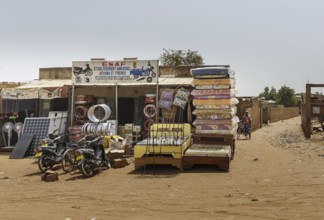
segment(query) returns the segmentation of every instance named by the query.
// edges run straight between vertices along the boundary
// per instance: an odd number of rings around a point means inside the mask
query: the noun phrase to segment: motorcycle
[[[89,64],[86,64],[86,68],[84,69],[81,67],[73,67],[73,72],[75,76],[79,76],[81,74],[85,74],[85,76],[91,76],[93,73],[92,69],[91,69]]]
[[[76,161],[78,162],[78,166],[82,174],[86,177],[90,177],[94,175],[96,171],[103,169],[101,168],[106,168],[106,169],[110,168],[110,165],[109,160],[106,154],[103,145],[99,142],[104,138],[102,137],[98,137],[88,143],[88,148],[80,148],[76,150]]]
[[[130,72],[130,74],[134,76],[134,79],[136,79],[136,81],[141,81],[145,79],[146,79],[147,82],[151,82],[154,80],[152,79],[156,77],[156,74],[154,70],[154,67],[149,64],[148,65],[147,67],[143,67],[140,69],[132,69]]]
[[[56,165],[61,163],[62,158],[63,154],[67,148],[67,143],[63,140],[66,135],[67,134],[60,135],[56,137],[52,134],[49,134],[45,139],[41,140],[41,146],[36,147],[35,150],[35,154],[34,158],[37,159],[38,166],[41,172],[44,173],[48,170],[53,168]]]
[[[75,169],[78,165],[78,161],[76,159],[76,150],[82,148],[86,148],[87,146],[87,141],[86,143],[87,135],[76,142],[71,144],[70,145],[66,151],[64,153],[62,157],[63,157],[61,163],[62,170],[66,173],[68,173]]]
[[[249,126],[244,124],[245,123],[241,121],[238,123],[237,136],[237,140],[239,140],[241,135],[244,135],[246,139],[251,139],[251,130]]]

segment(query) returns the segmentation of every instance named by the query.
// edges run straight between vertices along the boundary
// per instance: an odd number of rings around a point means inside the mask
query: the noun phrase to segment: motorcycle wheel
[[[102,166],[107,169],[111,168],[110,167],[110,164],[108,160],[104,160],[103,163],[103,165]]]
[[[138,77],[140,76],[136,74],[135,76],[134,74],[134,79],[140,78]]]
[[[153,78],[152,80],[152,77],[147,77],[147,82],[150,82],[148,83],[152,82]]]
[[[93,73],[93,71],[91,70],[87,70],[85,75],[87,76],[91,76]]]
[[[76,162],[75,157],[76,159],[74,149],[69,149],[67,150],[66,150],[62,157],[62,159],[61,166],[64,172],[67,173],[71,172],[74,169],[75,165],[75,160]]]
[[[44,173],[48,170],[52,168],[53,166],[53,164],[52,163],[48,163],[46,160],[48,156],[46,155],[42,155],[38,160],[38,166],[41,172]]]
[[[88,159],[84,159],[81,163],[80,168],[82,174],[86,177],[90,177],[94,175],[94,164],[91,163]]]

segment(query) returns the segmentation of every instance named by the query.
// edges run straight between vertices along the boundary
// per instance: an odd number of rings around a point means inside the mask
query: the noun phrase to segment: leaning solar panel
[[[40,145],[42,139],[44,139],[48,134],[50,123],[50,118],[46,117],[40,117],[36,118],[26,118],[24,122],[24,126],[21,134],[32,135],[34,136],[34,140],[29,148],[26,152],[25,156],[33,156],[34,154],[34,148]]]

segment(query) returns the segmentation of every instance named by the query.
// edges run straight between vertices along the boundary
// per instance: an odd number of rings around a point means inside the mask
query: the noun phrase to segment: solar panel
[[[32,156],[35,154],[34,149],[36,147],[40,145],[41,143],[40,141],[46,137],[48,133],[50,124],[50,118],[44,117],[40,117],[36,118],[26,118],[24,122],[23,131],[22,129],[22,134],[31,135],[35,136],[34,137],[34,139],[31,144],[30,148],[26,151],[25,156]]]
[[[21,134],[23,135],[19,136],[18,140],[9,158],[12,159],[16,159],[23,158],[25,156],[26,152],[30,147],[33,141],[33,136],[31,135]]]

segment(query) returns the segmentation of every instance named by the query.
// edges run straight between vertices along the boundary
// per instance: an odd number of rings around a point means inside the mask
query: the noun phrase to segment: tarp
[[[24,84],[20,86],[12,88],[3,88],[1,91],[1,95],[2,99],[14,99],[18,100],[23,99],[49,99],[66,97],[67,95],[67,91],[66,86],[72,85],[71,84],[71,80],[34,80],[29,83]]]
[[[69,86],[73,86],[71,80],[52,80],[42,79],[40,80],[34,80],[28,83],[22,85],[18,87],[10,88],[2,88],[1,95],[2,99],[17,99],[15,100],[24,99],[49,99],[65,97],[67,96],[67,92],[66,88]],[[193,78],[189,77],[158,77],[158,83],[161,86],[177,86],[181,85],[186,86],[191,86]],[[155,83],[118,83],[117,86],[156,86],[157,84]],[[86,83],[74,85],[77,86],[115,86],[115,83]]]

